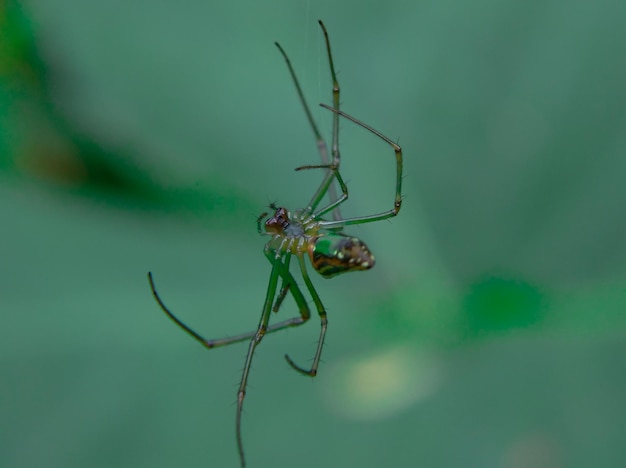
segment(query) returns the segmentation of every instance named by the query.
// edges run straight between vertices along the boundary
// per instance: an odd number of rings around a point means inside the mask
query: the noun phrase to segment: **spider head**
[[[353,271],[370,269],[374,266],[375,260],[373,255],[365,244],[360,239],[340,234],[335,233],[331,234],[325,234],[316,238],[309,245],[308,250],[311,262],[316,271],[326,278],[332,277],[342,273]]]
[[[265,221],[265,228],[266,232],[276,234],[282,234],[287,227],[289,226],[290,222],[288,211],[282,207],[277,207],[273,204],[271,204],[271,208],[276,210],[275,211],[274,215]]]

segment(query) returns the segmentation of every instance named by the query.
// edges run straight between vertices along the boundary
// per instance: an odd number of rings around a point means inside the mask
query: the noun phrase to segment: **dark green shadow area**
[[[203,174],[202,182],[194,186],[164,187],[131,162],[139,160],[125,148],[118,148],[113,144],[97,141],[82,132],[59,111],[52,96],[60,90],[52,90],[52,75],[57,74],[55,82],[69,88],[74,84],[69,76],[59,76],[64,73],[45,63],[40,54],[40,42],[33,22],[19,3],[9,1],[4,8],[0,21],[2,36],[0,43],[0,149],[0,170],[7,178],[38,184],[49,190],[87,199],[95,202],[127,210],[156,210],[164,212],[190,214],[207,219],[219,220],[230,223],[240,228],[248,221],[253,221],[259,205],[230,181],[215,175]],[[217,147],[214,151],[226,151]]]
[[[510,278],[493,276],[487,276],[470,285],[468,293],[463,297],[462,314],[463,328],[469,339],[510,330],[531,328],[538,325],[544,320],[547,309],[546,305],[547,299],[538,288],[522,280]]]

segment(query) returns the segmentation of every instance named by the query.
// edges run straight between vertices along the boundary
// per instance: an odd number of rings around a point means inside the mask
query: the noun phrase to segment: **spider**
[[[380,221],[396,216],[401,209],[402,155],[401,147],[376,130],[353,117],[339,110],[340,90],[334,67],[328,33],[323,23],[318,21],[324,35],[333,86],[333,106],[319,104],[333,113],[332,128],[331,161],[328,156],[328,148],[313,118],[287,54],[279,44],[275,43],[286,63],[300,101],[316,140],[322,164],[301,166],[294,170],[317,169],[325,170],[324,178],[306,207],[292,212],[285,208],[270,204],[273,214],[262,223],[268,213],[262,213],[257,219],[257,229],[259,234],[270,237],[263,251],[272,267],[259,325],[256,330],[227,338],[208,340],[181,321],[167,307],[158,294],[150,272],[148,278],[152,292],[161,309],[181,328],[208,349],[228,345],[250,339],[249,346],[237,397],[236,424],[236,438],[241,467],[246,466],[241,429],[241,416],[251,364],[255,350],[266,334],[305,323],[310,319],[311,313],[307,300],[290,270],[290,263],[292,256],[296,257],[305,286],[311,297],[321,321],[320,336],[311,367],[307,369],[299,366],[286,354],[285,359],[294,370],[307,376],[316,377],[328,323],[326,311],[307,271],[304,257],[308,257],[314,269],[326,279],[344,273],[372,268],[375,263],[374,257],[364,242],[343,232],[344,226]],[[348,189],[340,174],[339,129],[339,116],[345,118],[380,138],[393,148],[396,161],[396,185],[393,207],[387,211],[370,215],[348,218],[341,218],[339,206],[348,199]],[[271,312],[278,312],[284,299],[290,291],[299,309],[298,316],[269,325]],[[328,195],[329,203],[320,207],[323,198]],[[334,181],[338,185],[341,195],[336,196]],[[332,220],[324,219],[324,215],[332,212]],[[282,279],[280,290],[277,284]]]

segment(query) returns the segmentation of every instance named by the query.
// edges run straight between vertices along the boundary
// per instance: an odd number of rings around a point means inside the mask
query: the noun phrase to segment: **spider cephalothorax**
[[[176,317],[165,305],[157,293],[151,273],[148,274],[153,295],[164,312],[180,327],[207,348],[219,347],[246,340],[250,340],[237,397],[236,435],[241,467],[245,466],[245,461],[241,429],[241,416],[251,364],[255,350],[266,334],[305,323],[311,318],[311,306],[303,291],[308,293],[320,318],[321,329],[317,346],[310,368],[299,367],[287,354],[285,357],[289,365],[298,372],[313,377],[317,375],[328,322],[325,308],[308,274],[305,260],[307,256],[314,269],[326,279],[346,272],[371,269],[376,261],[365,243],[342,232],[345,226],[375,222],[396,216],[400,210],[402,202],[401,190],[402,180],[402,152],[401,147],[376,130],[339,110],[340,90],[333,63],[328,35],[325,26],[319,21],[325,40],[333,85],[332,90],[333,105],[319,104],[332,112],[332,142],[330,151],[313,118],[288,57],[280,45],[276,44],[286,63],[316,140],[321,159],[321,164],[302,166],[295,169],[324,169],[324,178],[305,208],[291,212],[285,208],[270,204],[273,215],[262,222],[267,212],[257,218],[258,233],[271,237],[265,246],[264,253],[272,267],[260,321],[257,330],[221,339],[207,340]],[[393,149],[396,169],[394,206],[386,211],[350,218],[342,218],[339,206],[348,199],[348,189],[340,173],[339,130],[339,120],[340,116],[360,126],[384,141]],[[298,308],[298,315],[270,324],[271,311],[278,313],[288,293],[292,296]],[[293,256],[296,260],[303,286],[295,279],[290,262]]]
[[[284,207],[270,206],[275,209],[275,214],[265,221],[265,232],[274,237],[268,243],[268,249],[274,252],[277,257],[283,257],[286,253],[300,255],[307,252],[312,265],[319,274],[326,278],[330,278],[339,274],[354,271],[371,269],[375,263],[374,257],[364,242],[357,238],[336,232],[320,232],[320,224],[315,221],[313,216],[306,215],[302,212],[297,212],[292,216]],[[260,218],[264,217],[267,213],[263,213]]]

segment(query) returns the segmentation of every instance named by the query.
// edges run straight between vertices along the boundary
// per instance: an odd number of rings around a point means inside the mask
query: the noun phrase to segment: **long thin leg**
[[[258,328],[250,342],[245,364],[239,388],[237,401],[236,428],[237,441],[241,464],[245,468],[245,461],[241,431],[241,418],[243,403],[245,396],[248,377],[254,352],[256,348],[264,336],[270,329],[268,325],[272,307],[277,287],[278,277],[288,278],[291,285],[290,289],[300,310],[302,323],[310,318],[310,312],[306,300],[289,271],[285,266],[281,259],[276,257],[274,253],[267,249],[265,253],[268,259],[273,265],[262,314]]]
[[[313,212],[323,198],[329,187],[333,187],[331,184],[339,169],[340,163],[339,140],[339,119],[336,112],[333,117],[332,128],[332,137],[331,150],[333,158],[325,177],[316,192],[313,196],[306,209],[309,212]],[[336,76],[328,33],[322,21],[318,20],[324,35],[333,86],[332,92],[333,96],[333,108],[339,112],[340,98],[340,87]],[[336,203],[336,197],[331,197],[331,205],[334,205],[334,210],[338,210],[338,205],[342,202]],[[343,186],[344,200],[347,196]],[[334,220],[338,220],[338,216],[334,216]],[[334,215],[339,212],[333,211]]]
[[[402,150],[400,146],[384,135],[370,126],[343,112],[325,104],[320,104],[320,106],[326,108],[334,113],[343,117],[362,127],[377,136],[388,144],[394,149],[396,160],[396,184],[394,204],[393,208],[387,211],[377,214],[332,221],[320,221],[319,225],[325,229],[341,226],[372,222],[390,218],[396,216],[400,210],[402,202],[401,188],[402,186],[402,168],[403,164],[402,157]]]
[[[307,165],[296,168],[297,171],[301,170],[310,169],[327,168],[333,171],[337,181],[343,194],[337,199],[331,200],[330,204],[318,210],[310,216],[313,219],[317,219],[329,211],[337,209],[340,204],[347,200],[349,195],[347,186],[343,180],[342,176],[340,174],[339,169],[330,165]],[[340,222],[340,219],[335,220]]]
[[[250,342],[237,397],[236,428],[236,435],[239,454],[242,467],[245,467],[245,458],[241,430],[241,417],[243,404],[248,377],[254,352],[256,347],[261,341],[263,337],[267,332],[269,319],[274,298],[276,291],[278,278],[280,274],[280,260],[275,260],[273,264],[262,314],[257,331],[254,334]]]
[[[158,294],[151,273],[147,273],[153,295],[161,308],[169,318],[187,333],[208,349],[224,346],[243,341],[252,337],[257,333],[255,331],[244,333],[235,336],[217,339],[207,339],[188,326],[172,313],[162,300]],[[310,316],[310,310],[300,308],[300,316],[293,317],[275,324],[268,327],[266,333],[271,333],[289,327],[300,325],[308,320]],[[295,284],[295,280],[288,270],[283,274],[283,278],[287,277],[288,281],[287,285]]]
[[[153,294],[161,309],[180,327],[204,346],[210,349],[216,347],[223,346],[251,338],[238,393],[236,420],[236,435],[239,454],[242,468],[246,466],[241,431],[241,417],[248,377],[255,348],[261,341],[264,335],[281,329],[302,324],[310,319],[310,312],[307,302],[289,270],[280,258],[276,258],[273,252],[266,250],[265,254],[272,265],[272,269],[259,326],[256,331],[242,334],[232,337],[214,340],[207,340],[176,317],[165,305],[158,294],[151,273],[147,274]],[[283,283],[288,286],[299,308],[300,315],[268,327],[269,318],[276,293],[277,285],[279,276],[283,278]]]
[[[338,135],[338,115],[333,116],[332,153],[332,163],[329,161],[327,145],[320,132],[313,118],[289,58],[283,48],[276,42],[275,44],[283,56],[287,65],[298,95],[316,139],[318,149],[323,164],[319,167],[327,167],[329,168],[320,186],[314,195],[309,205],[309,211],[313,211],[327,192],[331,201],[331,204],[337,201],[337,197],[335,187],[332,183],[334,176],[334,172],[339,168],[340,162]],[[333,85],[333,107],[339,111],[339,104],[340,90],[334,67],[328,34],[323,22],[319,21],[321,27],[324,34]],[[341,219],[341,214],[337,203],[333,206],[333,219],[337,220]]]
[[[332,92],[333,96],[333,108],[339,112],[340,98],[340,89],[335,70],[332,55],[329,36],[325,26],[321,20],[317,20],[324,34],[332,81],[333,81],[333,88]],[[333,159],[333,164],[338,168],[340,163],[339,142],[339,119],[336,113],[333,118],[332,129],[332,144],[331,148]]]
[[[278,312],[289,290],[290,286],[290,282],[283,277],[283,279],[280,291],[275,301],[272,311],[276,313]],[[287,254],[284,261],[285,268],[288,272],[289,269],[291,254]]]
[[[298,258],[302,275],[306,285],[312,297],[321,320],[321,329],[318,344],[311,368],[307,370],[296,365],[288,355],[285,355],[286,360],[296,371],[312,377],[316,377],[323,346],[328,323],[326,311],[309,277],[305,264],[304,259],[302,255],[298,255]]]

